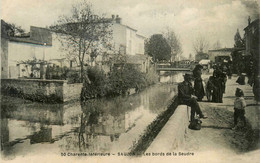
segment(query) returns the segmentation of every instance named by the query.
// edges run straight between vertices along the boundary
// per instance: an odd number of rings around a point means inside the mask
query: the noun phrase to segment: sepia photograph
[[[0,76],[1,144],[0,162],[35,162],[39,163],[56,162],[109,162],[113,163],[130,162],[164,163],[168,162],[215,163],[246,162],[255,163],[260,162],[260,46],[259,38],[260,34],[260,1],[255,0],[86,0],[0,0],[1,12],[1,72]]]

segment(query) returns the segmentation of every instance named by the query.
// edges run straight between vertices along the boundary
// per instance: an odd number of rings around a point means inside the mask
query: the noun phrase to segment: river
[[[116,154],[119,152],[128,152],[131,148],[145,131],[147,126],[163,111],[165,110],[177,92],[176,83],[183,81],[182,73],[176,73],[160,76],[160,83],[154,85],[139,93],[128,96],[121,96],[112,98],[92,99],[83,104],[79,102],[75,102],[64,104],[46,104],[34,102],[12,97],[1,96],[1,154],[7,158],[12,159],[18,156],[33,156],[41,154],[45,155],[50,153],[59,155],[70,152],[78,152],[95,153],[93,152]]]

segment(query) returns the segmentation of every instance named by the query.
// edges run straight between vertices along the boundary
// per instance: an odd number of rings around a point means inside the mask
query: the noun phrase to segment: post
[[[46,43],[44,43],[43,46],[43,63],[40,64],[40,78],[42,79],[46,79],[46,72],[45,57],[45,51]]]

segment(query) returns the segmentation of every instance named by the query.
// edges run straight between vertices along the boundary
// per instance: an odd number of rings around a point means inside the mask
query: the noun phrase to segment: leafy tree
[[[182,45],[179,38],[173,30],[169,28],[168,27],[164,33],[164,36],[166,39],[168,43],[171,48],[171,55],[174,59],[177,55],[182,54],[183,50],[182,52]]]
[[[167,41],[163,36],[162,34],[155,34],[150,37],[150,39],[146,42],[145,47],[146,53],[152,57],[153,59],[153,61],[161,61],[165,60],[167,61],[171,59],[171,48]]]
[[[237,31],[234,37],[235,44],[234,45],[235,48],[241,48],[245,47],[245,39],[242,39],[239,32],[239,29],[237,29]]]
[[[93,61],[97,56],[102,54],[107,49],[111,48],[110,40],[111,38],[111,32],[110,27],[111,23],[108,19],[101,16],[96,15],[91,6],[88,2],[84,1],[72,6],[71,15],[69,16],[64,15],[60,17],[56,24],[50,27],[54,31],[58,33],[58,38],[62,45],[63,50],[67,52],[67,58],[71,60],[75,60],[79,65],[81,69],[81,80],[85,79],[89,82],[88,76],[87,75],[87,71],[85,71],[85,66],[87,62],[87,56],[91,57]]]

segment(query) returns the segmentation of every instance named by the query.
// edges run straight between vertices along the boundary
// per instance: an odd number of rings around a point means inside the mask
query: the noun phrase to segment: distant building
[[[220,49],[214,50],[209,50],[208,53],[209,57],[208,59],[212,62],[218,62],[225,59],[226,60],[231,60],[232,58],[231,54],[232,54],[233,51],[242,50],[244,49],[242,48],[224,48]]]
[[[196,54],[195,57],[195,61],[198,62],[204,59],[209,59],[209,55],[206,53],[200,52]]]

